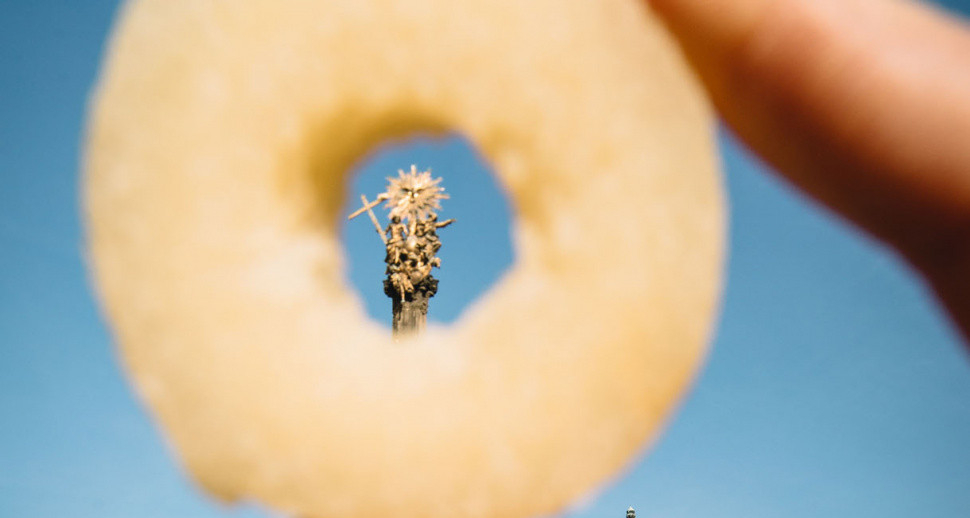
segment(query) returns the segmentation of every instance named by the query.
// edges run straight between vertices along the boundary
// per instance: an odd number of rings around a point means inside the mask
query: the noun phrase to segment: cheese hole
[[[442,185],[451,198],[443,201],[439,219],[456,218],[456,223],[439,231],[442,247],[438,254],[443,264],[432,273],[439,281],[439,290],[429,304],[428,321],[445,325],[456,320],[469,305],[498,281],[513,262],[513,253],[510,236],[511,214],[509,201],[487,162],[468,140],[459,135],[451,134],[441,137],[418,136],[409,139],[387,142],[363,157],[352,170],[341,219],[341,240],[345,250],[348,280],[361,297],[371,318],[390,328],[392,302],[383,294],[384,264],[384,246],[366,214],[349,221],[345,217],[361,205],[360,195],[364,194],[371,200],[386,188],[388,176],[396,176],[399,169],[409,170],[412,163],[422,170],[430,169],[434,178],[442,177]],[[383,204],[374,211],[382,226],[388,224]]]

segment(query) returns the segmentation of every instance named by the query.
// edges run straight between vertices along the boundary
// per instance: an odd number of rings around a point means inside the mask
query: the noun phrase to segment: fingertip
[[[740,39],[752,31],[769,7],[780,2],[769,0],[645,0],[648,7],[665,21],[685,46],[692,47],[707,47],[713,50],[725,46],[732,46]]]
[[[696,7],[690,4],[695,3],[691,0],[644,0],[648,7],[661,16],[665,18],[676,18],[683,15]]]

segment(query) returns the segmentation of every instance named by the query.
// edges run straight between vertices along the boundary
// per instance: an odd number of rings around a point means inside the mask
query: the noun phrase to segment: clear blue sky
[[[621,518],[628,504],[636,506],[641,517],[966,517],[970,509],[970,356],[918,281],[894,257],[780,184],[726,134],[721,142],[731,203],[730,255],[723,312],[712,353],[698,382],[653,451],[610,488],[566,515],[572,518]],[[148,415],[129,390],[90,289],[82,258],[83,240],[78,204],[78,155],[85,105],[116,3],[111,0],[0,0],[0,517],[265,517],[256,506],[223,507],[199,492],[184,476]],[[446,230],[441,295],[433,301],[433,318],[448,322],[511,261],[507,231],[510,216],[471,147],[457,138],[393,148],[370,158],[350,196],[378,191],[382,177],[413,162],[446,176],[445,185],[456,197],[443,215],[459,217],[459,224]],[[375,265],[362,259],[352,276],[376,318],[387,318],[386,299],[372,286]],[[347,229],[349,256],[370,258],[377,240],[364,220]],[[489,272],[483,276],[462,275],[474,263]],[[451,182],[448,170],[479,171]],[[948,6],[970,13],[970,1],[954,2]],[[486,240],[472,246],[469,235]]]

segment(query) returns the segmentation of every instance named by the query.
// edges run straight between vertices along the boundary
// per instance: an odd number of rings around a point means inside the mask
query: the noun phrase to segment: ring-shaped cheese
[[[90,253],[98,287],[135,384],[193,475],[209,490],[225,499],[255,498],[303,517],[522,517],[553,512],[614,476],[653,437],[702,360],[719,287],[723,232],[722,202],[709,109],[671,41],[638,1],[254,0],[243,1],[137,0],[126,6],[112,41],[90,116],[85,187]],[[348,170],[365,152],[387,139],[422,132],[456,131],[468,137],[490,162],[515,207],[515,262],[510,272],[455,324],[398,346],[370,319],[344,278],[344,257],[336,232]],[[453,179],[463,171],[435,171]]]

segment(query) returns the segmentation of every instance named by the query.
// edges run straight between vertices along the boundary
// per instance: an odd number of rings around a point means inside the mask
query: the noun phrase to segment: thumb
[[[970,328],[970,144],[970,31],[960,22],[926,6],[900,0],[651,0],[650,5],[665,21],[680,42],[722,116],[740,137],[793,184],[893,247],[925,274],[966,330]]]

